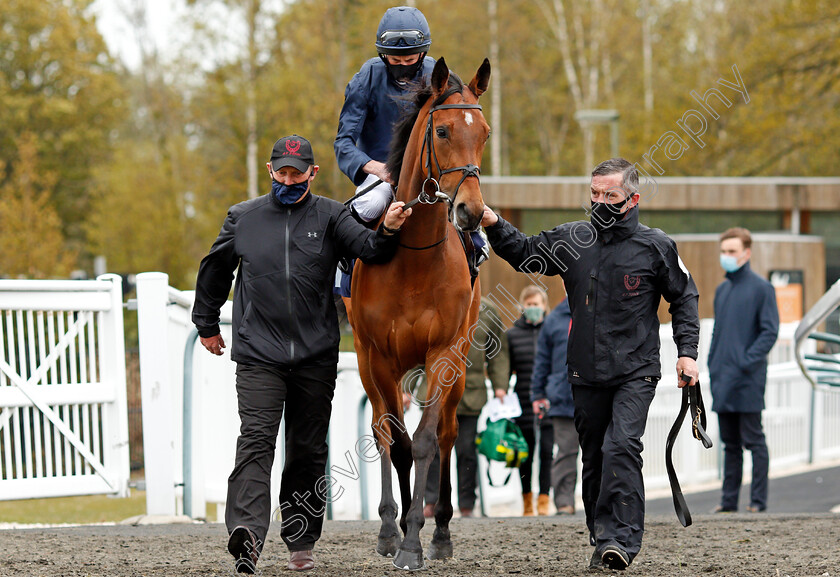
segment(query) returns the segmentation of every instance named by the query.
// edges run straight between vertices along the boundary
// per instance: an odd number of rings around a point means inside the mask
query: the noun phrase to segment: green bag
[[[507,468],[518,469],[521,463],[528,459],[528,447],[521,429],[512,421],[508,419],[500,419],[489,423],[486,429],[477,435],[476,440],[479,453],[487,457],[489,461],[499,461],[504,462]],[[501,485],[494,484],[490,476],[489,465],[488,468],[488,481],[492,487],[507,485],[513,471],[509,472],[507,477]]]

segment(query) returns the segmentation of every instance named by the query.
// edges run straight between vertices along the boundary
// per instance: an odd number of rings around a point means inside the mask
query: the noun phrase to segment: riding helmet
[[[419,9],[412,7],[403,6],[401,7],[393,7],[387,10],[379,23],[375,45],[380,54],[405,55],[426,52],[431,44],[431,35],[427,20]]]

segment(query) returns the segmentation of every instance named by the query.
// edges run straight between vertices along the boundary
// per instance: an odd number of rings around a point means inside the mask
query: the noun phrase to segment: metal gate
[[[121,278],[117,275],[104,275],[93,281],[58,281],[0,280],[0,475],[0,500],[107,493],[128,496],[129,463],[125,365]]]

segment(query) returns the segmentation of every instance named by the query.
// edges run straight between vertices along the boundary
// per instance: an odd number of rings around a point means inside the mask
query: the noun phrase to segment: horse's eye
[[[437,137],[443,139],[448,138],[448,130],[444,127],[437,127],[436,129],[436,133]]]
[[[489,131],[486,137],[486,141],[489,140],[489,139],[492,134],[492,133],[493,132]]]

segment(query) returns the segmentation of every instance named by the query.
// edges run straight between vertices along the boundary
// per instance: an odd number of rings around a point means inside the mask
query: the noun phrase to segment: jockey
[[[350,204],[351,212],[356,219],[370,227],[374,226],[393,199],[393,176],[387,173],[385,163],[389,150],[393,127],[407,109],[413,105],[407,96],[412,84],[430,76],[436,61],[427,55],[431,42],[431,33],[425,16],[418,8],[401,6],[388,9],[379,23],[375,44],[379,56],[366,61],[346,86],[344,104],[341,111],[334,149],[339,168],[357,185],[356,193],[370,189]],[[478,263],[486,258],[487,243],[474,232],[473,239],[476,249],[485,258],[478,257]]]
[[[388,155],[393,127],[412,104],[406,97],[411,84],[430,76],[436,61],[426,55],[432,42],[429,26],[421,11],[412,7],[394,7],[386,11],[379,24],[375,44],[379,56],[366,61],[346,86],[344,104],[340,113],[338,130],[334,145],[338,167],[358,186],[357,193],[378,182],[375,187],[351,203],[351,212],[363,223],[377,220],[391,202],[393,178],[386,172],[385,163]]]

